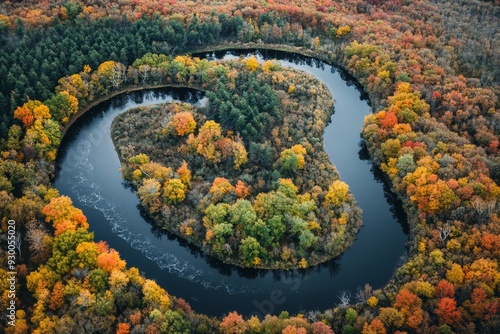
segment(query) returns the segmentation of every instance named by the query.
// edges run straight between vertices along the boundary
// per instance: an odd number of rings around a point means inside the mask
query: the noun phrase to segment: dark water
[[[136,195],[123,182],[119,170],[120,164],[110,136],[110,124],[117,115],[135,106],[155,104],[175,99],[195,103],[203,99],[202,93],[185,89],[168,89],[136,92],[120,96],[98,106],[73,125],[63,142],[58,158],[58,170],[55,185],[61,193],[71,197],[75,205],[84,211],[97,240],[106,240],[110,246],[118,250],[129,266],[137,267],[149,278],[155,280],[171,294],[186,299],[196,311],[218,316],[233,310],[246,315],[253,314],[278,313],[284,309],[292,313],[311,310],[323,310],[335,307],[339,302],[338,294],[347,290],[355,298],[356,290],[367,283],[376,288],[382,287],[389,279],[398,263],[406,255],[405,244],[407,240],[404,219],[397,213],[402,211],[381,180],[380,171],[374,169],[360,145],[360,131],[364,116],[370,113],[371,109],[366,98],[345,73],[320,61],[292,54],[260,51],[256,54],[262,59],[277,58],[284,64],[310,73],[328,85],[336,101],[332,121],[324,133],[325,149],[339,171],[342,180],[348,183],[350,188],[363,211],[363,225],[354,244],[339,258],[306,270],[278,271],[239,269],[207,257],[178,239],[161,233],[153,227],[141,216]],[[249,54],[246,50],[237,54],[229,52],[205,55],[210,58],[229,58]]]

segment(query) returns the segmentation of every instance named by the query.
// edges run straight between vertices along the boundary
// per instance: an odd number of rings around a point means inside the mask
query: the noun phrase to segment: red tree
[[[461,315],[459,311],[456,306],[456,302],[454,299],[447,297],[443,297],[437,304],[434,312],[438,316],[440,324],[447,323],[445,324],[453,325],[457,323],[461,320]]]

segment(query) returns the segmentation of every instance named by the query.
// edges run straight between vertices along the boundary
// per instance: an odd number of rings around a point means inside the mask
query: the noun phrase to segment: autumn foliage
[[[209,2],[205,1],[48,1],[3,1],[0,17],[0,31],[3,38],[0,72],[1,143],[0,208],[5,217],[15,216],[24,238],[22,261],[27,283],[20,282],[16,328],[0,327],[8,333],[49,332],[206,332],[330,333],[335,332],[388,333],[458,333],[462,332],[497,333],[500,304],[498,290],[499,221],[498,92],[499,69],[497,44],[498,8],[492,1],[303,1],[295,3],[286,0]],[[340,307],[325,311],[307,313],[301,322],[280,315],[246,319],[234,312],[220,321],[190,315],[153,282],[143,278],[136,269],[128,269],[115,251],[93,242],[85,215],[73,206],[70,199],[48,190],[54,174],[53,163],[66,125],[77,111],[110,94],[133,86],[175,84],[220,90],[219,101],[211,101],[215,109],[229,109],[228,115],[216,114],[214,124],[196,129],[196,122],[182,112],[169,115],[178,141],[189,138],[182,150],[232,172],[211,176],[206,186],[197,183],[203,171],[189,160],[189,167],[178,158],[166,167],[144,155],[132,158],[130,175],[142,202],[157,213],[186,201],[210,213],[210,228],[200,230],[204,238],[256,263],[265,259],[264,243],[273,244],[291,223],[295,228],[294,247],[278,247],[273,251],[287,262],[298,250],[328,243],[317,234],[328,227],[311,214],[330,209],[329,224],[335,226],[332,235],[339,236],[346,217],[342,199],[349,199],[347,184],[329,182],[304,193],[303,185],[315,182],[306,176],[309,167],[320,177],[326,169],[316,169],[312,157],[318,144],[299,142],[307,152],[297,149],[293,130],[304,104],[292,99],[316,95],[321,86],[290,80],[273,61],[260,64],[254,56],[239,62],[238,68],[176,54],[229,41],[233,43],[268,43],[277,48],[285,47],[337,63],[355,77],[368,93],[375,113],[367,117],[362,135],[371,158],[388,179],[391,190],[405,206],[411,235],[407,262],[396,269],[392,283],[356,306],[356,315]],[[265,114],[248,112],[259,103],[259,110],[275,108],[270,98],[256,99],[247,109],[242,92],[225,96],[219,80],[228,88],[242,81],[245,71],[270,83],[280,92],[279,104],[288,107],[282,116],[270,111]],[[234,176],[254,165],[271,167],[275,174]],[[312,128],[329,120],[317,116],[302,130],[321,144],[321,136],[312,135]],[[287,205],[312,213],[284,221]],[[238,122],[248,133],[241,133],[244,142],[225,128]],[[242,254],[230,233],[248,234]],[[211,192],[212,180],[223,178],[229,183]],[[175,225],[196,234],[190,220]],[[150,54],[127,67],[150,50],[159,50],[173,56]],[[283,123],[260,127],[272,118],[283,119]],[[250,85],[246,91],[260,91],[265,85]],[[259,137],[267,138],[252,147],[249,143]],[[0,269],[0,276],[5,284],[5,270]],[[292,185],[279,179],[293,178]],[[43,219],[52,226],[41,227]],[[254,213],[264,215],[254,221]],[[315,199],[318,211],[311,209]]]
[[[42,213],[46,216],[45,220],[53,225],[55,229],[55,234],[56,236],[69,230],[75,230],[80,227],[87,229],[88,227],[87,219],[81,210],[72,206],[72,202],[70,198],[66,196],[62,196],[60,197],[52,198],[49,204],[48,204],[42,209]]]
[[[191,113],[187,112],[182,112],[172,115],[172,119],[177,135],[182,136],[192,133],[193,133],[196,127],[196,122],[193,117]]]

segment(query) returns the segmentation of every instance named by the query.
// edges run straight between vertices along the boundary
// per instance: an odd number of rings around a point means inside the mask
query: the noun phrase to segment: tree
[[[234,189],[235,193],[236,194],[238,198],[243,199],[247,197],[250,193],[250,188],[246,186],[244,182],[240,180],[238,180],[236,185]]]
[[[83,269],[91,269],[96,267],[97,263],[97,258],[99,254],[99,250],[97,244],[94,242],[82,242],[77,245],[76,249],[76,253],[78,258],[79,263],[79,267]]]
[[[219,326],[221,333],[226,334],[244,334],[247,329],[247,326],[241,315],[240,315],[236,312],[230,312],[227,316],[223,318]]]
[[[446,297],[453,298],[455,293],[455,289],[453,285],[449,282],[443,279],[436,285],[435,290],[435,295],[437,298],[441,298]]]
[[[307,334],[307,330],[306,329],[301,327],[297,328],[297,327],[293,325],[289,325],[283,329],[282,334]]]
[[[313,48],[316,49],[317,49],[320,44],[320,40],[318,36],[317,35],[314,39],[313,44]]]
[[[240,226],[244,228],[248,226],[252,226],[255,222],[257,220],[257,216],[255,211],[251,203],[247,200],[242,199],[238,199],[231,207],[229,214],[229,222],[236,226]]]
[[[36,220],[32,220],[26,225],[27,229],[26,234],[26,239],[28,240],[30,252],[35,255],[42,253],[45,247],[45,242],[49,236],[45,227],[42,225],[43,223]]]
[[[180,313],[175,311],[167,310],[164,315],[164,320],[160,326],[160,330],[165,333],[187,334],[191,334],[191,327],[189,322],[185,320]]]
[[[49,108],[52,115],[55,120],[64,124],[68,121],[70,117],[78,111],[79,105],[78,99],[67,91],[61,91],[53,96],[48,100],[44,102]]]
[[[338,180],[334,180],[330,186],[328,191],[325,196],[325,203],[328,205],[339,206],[347,200],[348,190],[348,186],[345,182]]]
[[[216,205],[210,204],[205,210],[205,215],[203,219],[205,227],[209,228],[214,226],[214,225],[226,222],[226,218],[228,214],[231,209],[230,205],[226,203],[220,203]]]
[[[165,182],[164,188],[164,192],[163,196],[166,202],[170,204],[176,204],[181,202],[185,199],[186,195],[185,193],[186,187],[182,182],[180,179],[170,179]]]
[[[349,33],[351,30],[350,26],[346,25],[347,26],[342,26],[337,29],[336,35],[337,37],[341,37]]]
[[[494,299],[490,302],[488,302],[488,296],[484,289],[479,288],[475,288],[472,293],[470,301],[465,301],[464,306],[470,310],[470,314],[476,319],[481,321],[482,320],[488,320],[492,318],[491,315],[496,312],[488,312],[493,310],[498,309],[499,303],[498,299]]]
[[[392,158],[398,158],[401,150],[401,144],[399,140],[390,138],[381,144],[381,151],[385,156],[387,159]]]
[[[80,227],[88,229],[87,219],[81,210],[72,206],[72,202],[70,198],[66,196],[59,196],[51,199],[49,203],[42,209],[42,213],[46,215],[46,221],[52,223],[52,224],[56,230],[55,235],[57,236],[68,230],[75,230]]]
[[[228,194],[234,190],[234,188],[228,180],[224,178],[220,177],[216,177],[213,182],[211,187],[209,191],[213,198],[213,202],[215,202],[221,199],[224,195]]]
[[[195,129],[197,124],[192,115],[191,112],[179,112],[181,113],[177,113],[172,116],[172,121],[178,136],[184,136],[193,133]]]
[[[115,250],[110,248],[109,252],[105,252],[100,254],[97,258],[97,266],[107,272],[108,274],[115,270],[119,270],[123,269],[127,265],[125,261],[121,259],[119,253]]]
[[[247,237],[241,241],[240,247],[239,251],[242,262],[248,265],[256,265],[260,264],[261,258],[265,251],[257,240],[253,237]]]
[[[47,265],[49,268],[58,274],[65,274],[74,268],[81,268],[85,266],[82,262],[84,260],[77,251],[78,245],[84,242],[92,242],[93,235],[86,230],[81,228],[74,230],[68,230],[55,237],[52,246],[52,257],[48,260]]]
[[[19,119],[23,124],[25,128],[26,128],[30,127],[33,123],[34,121],[34,117],[32,112],[28,107],[24,106],[20,107],[18,107],[14,112],[14,118]]]
[[[152,212],[157,212],[160,208],[161,203],[160,199],[161,193],[160,188],[161,190],[161,184],[155,179],[145,179],[142,185],[138,188],[137,193],[141,202]]]
[[[450,282],[455,286],[457,286],[461,285],[464,279],[465,274],[464,273],[461,266],[459,264],[453,263],[450,270],[447,270],[446,279]]]
[[[21,139],[23,134],[22,132],[22,128],[15,124],[10,127],[8,134],[7,147],[7,148],[11,150],[19,150],[21,147]]]
[[[63,300],[64,294],[63,296],[64,290],[64,285],[59,281],[57,281],[54,286],[52,290],[52,294],[50,296],[50,301],[49,308],[54,311],[56,311],[61,308],[64,304],[64,298]]]
[[[147,305],[153,308],[157,308],[161,311],[166,311],[169,309],[171,304],[169,296],[165,290],[158,286],[156,282],[148,279],[147,278],[142,286],[142,291],[144,295],[143,302]]]
[[[311,330],[312,334],[334,334],[334,332],[329,326],[322,322],[318,321],[316,322],[314,322],[311,326]]]
[[[141,153],[129,158],[128,162],[133,165],[141,165],[146,164],[150,162],[150,160],[149,156],[143,153]]]
[[[404,177],[407,173],[411,173],[415,171],[416,167],[414,160],[414,158],[412,154],[402,154],[398,159],[396,166],[401,177]]]
[[[247,70],[252,72],[256,71],[259,67],[259,63],[256,57],[252,55],[249,59],[245,61]]]
[[[406,325],[411,328],[416,329],[422,323],[423,319],[422,300],[418,297],[405,288],[403,288],[398,292],[394,306],[395,308],[399,309],[403,316],[405,320]]]
[[[280,155],[280,161],[282,168],[282,172],[286,175],[290,176],[296,173],[300,169],[304,169],[306,149],[302,145],[298,144],[288,149],[283,150]]]
[[[190,187],[191,183],[191,172],[188,167],[188,165],[186,161],[183,161],[181,165],[176,171],[177,174],[182,183],[188,188]]]
[[[119,323],[117,327],[117,329],[116,334],[129,334],[130,332],[130,326],[128,324],[124,323]]]
[[[199,130],[198,135],[195,137],[192,133],[188,138],[187,142],[188,146],[194,149],[197,153],[201,155],[208,160],[212,162],[216,162],[220,161],[220,152],[216,151],[215,142],[222,138],[222,132],[220,124],[219,124],[212,120],[208,120],[210,121],[205,122]]]
[[[380,312],[379,319],[382,321],[386,328],[391,329],[401,328],[403,326],[404,322],[404,314],[395,308],[391,307],[381,307]]]
[[[386,334],[386,330],[382,322],[377,318],[375,318],[368,326],[368,323],[365,323],[362,332],[362,334]]]
[[[438,316],[440,324],[456,325],[461,319],[461,314],[457,308],[455,299],[446,297],[440,299],[436,306],[434,313]]]
[[[89,96],[89,84],[82,79],[82,75],[78,74],[73,74],[62,78],[58,80],[59,85],[55,88],[57,92],[67,91],[69,95],[76,97],[80,102]]]
[[[242,165],[247,163],[248,161],[247,152],[242,142],[240,141],[238,142],[234,142],[233,145],[234,165],[234,170],[239,170]]]

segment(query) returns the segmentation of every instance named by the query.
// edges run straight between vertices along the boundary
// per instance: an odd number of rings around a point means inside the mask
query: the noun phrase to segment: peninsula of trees
[[[113,137],[123,162],[122,171],[124,176],[137,190],[142,204],[155,222],[168,231],[186,239],[222,261],[247,267],[270,268],[302,268],[322,262],[339,255],[353,240],[361,223],[360,215],[346,184],[339,180],[336,172],[323,148],[323,130],[332,113],[332,98],[327,88],[305,73],[282,68],[277,61],[269,61],[259,64],[255,57],[229,62],[216,63],[189,57],[177,57],[169,64],[165,56],[147,55],[134,63],[140,67],[147,63],[156,72],[152,59],[163,58],[163,68],[178,67],[178,62],[190,69],[192,85],[200,85],[199,81],[208,76],[208,82],[201,82],[201,87],[207,87],[208,106],[196,109],[187,104],[174,103],[166,106],[142,108],[126,112],[115,119],[112,128]],[[212,77],[215,67],[218,73]]]

